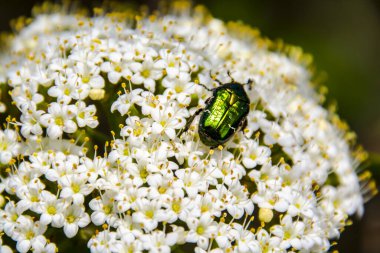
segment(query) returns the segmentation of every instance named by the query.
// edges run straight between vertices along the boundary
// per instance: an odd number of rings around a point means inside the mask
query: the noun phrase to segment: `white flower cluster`
[[[4,91],[8,89],[13,103],[5,106],[11,115],[0,132],[0,190],[2,201],[0,228],[5,237],[13,239],[19,252],[55,252],[64,241],[47,238],[47,231],[60,227],[67,238],[80,237],[79,230],[93,234],[87,245],[91,252],[252,252],[327,252],[333,239],[338,237],[350,215],[363,212],[363,199],[359,177],[355,172],[358,162],[353,157],[343,131],[337,127],[341,122],[319,104],[319,95],[314,92],[307,67],[284,53],[273,51],[265,40],[257,36],[248,36],[247,28],[226,24],[198,10],[184,10],[181,15],[141,16],[129,20],[123,13],[101,14],[98,8],[95,17],[61,14],[41,14],[15,36],[8,51],[0,60]],[[212,88],[232,81],[228,74],[237,82],[245,84],[249,78],[254,81],[251,90],[246,89],[251,101],[246,130],[235,133],[234,138],[223,147],[214,150],[200,142],[196,117],[189,130],[180,135],[190,116],[198,109],[204,107],[212,93],[199,84]],[[248,38],[239,38],[239,31]]]

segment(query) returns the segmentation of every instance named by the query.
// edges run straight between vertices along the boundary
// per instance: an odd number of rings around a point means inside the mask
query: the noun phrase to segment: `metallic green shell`
[[[242,85],[237,83],[228,83],[230,84],[225,84],[215,89],[211,98],[207,104],[201,116],[199,124],[199,133],[201,141],[206,145],[215,147],[228,141],[238,129],[243,121],[244,121],[249,111],[250,101]]]

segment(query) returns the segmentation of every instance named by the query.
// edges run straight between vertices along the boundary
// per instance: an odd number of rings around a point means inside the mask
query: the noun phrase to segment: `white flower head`
[[[361,149],[351,152],[352,134],[344,131],[346,127],[337,116],[323,107],[319,100],[323,95],[316,92],[307,59],[298,48],[287,46],[286,50],[258,36],[256,31],[237,23],[225,23],[212,17],[201,8],[190,8],[187,1],[175,1],[167,14],[138,14],[94,8],[94,16],[60,11],[46,3],[28,24],[18,24],[21,30],[9,38],[10,43],[0,57],[0,95],[7,98],[0,103],[0,112],[15,114],[5,118],[0,131],[0,195],[4,202],[0,209],[0,235],[15,241],[18,252],[54,252],[74,240],[87,246],[91,252],[169,252],[175,249],[186,252],[190,248],[197,252],[329,252],[331,240],[338,237],[352,214],[363,214],[363,203],[376,193],[376,187],[367,171],[357,175],[356,168],[366,155]],[[245,92],[250,101],[243,100],[250,113],[239,119],[240,107],[235,107]],[[217,91],[226,88],[225,83],[233,83],[245,90],[238,94],[230,87],[222,97]],[[212,133],[211,128],[218,132],[232,129],[230,138],[225,142]],[[0,252],[9,252],[9,248],[0,240]],[[48,237],[58,229],[63,230],[56,236]],[[221,144],[217,146],[210,145],[209,139]],[[207,114],[212,115],[210,122],[204,120]],[[228,124],[236,119],[237,127]]]

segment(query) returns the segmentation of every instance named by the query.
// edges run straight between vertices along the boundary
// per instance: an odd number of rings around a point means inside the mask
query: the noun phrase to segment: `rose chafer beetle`
[[[217,147],[225,143],[233,136],[235,132],[241,129],[244,129],[247,123],[246,118],[249,112],[250,105],[250,101],[246,92],[244,89],[243,84],[234,81],[229,72],[227,72],[233,82],[222,84],[220,81],[216,80],[221,86],[211,89],[201,84],[205,88],[213,92],[212,96],[206,100],[206,106],[195,112],[189,119],[182,133],[188,130],[192,122],[197,115],[201,114],[199,124],[198,131],[200,139],[204,144],[213,148]],[[249,80],[246,84],[250,85],[253,81]]]

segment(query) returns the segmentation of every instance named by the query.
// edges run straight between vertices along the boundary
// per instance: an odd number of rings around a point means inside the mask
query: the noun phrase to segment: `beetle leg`
[[[200,114],[203,110],[203,108],[198,109],[192,116],[191,115],[187,122],[184,128],[181,130],[180,131],[178,136],[181,137],[181,136],[184,132],[188,131],[189,128],[192,122],[196,116]]]
[[[244,133],[244,131],[246,128],[248,124],[246,117],[240,124],[239,127],[242,132],[243,132],[243,136],[247,139],[249,139]]]

